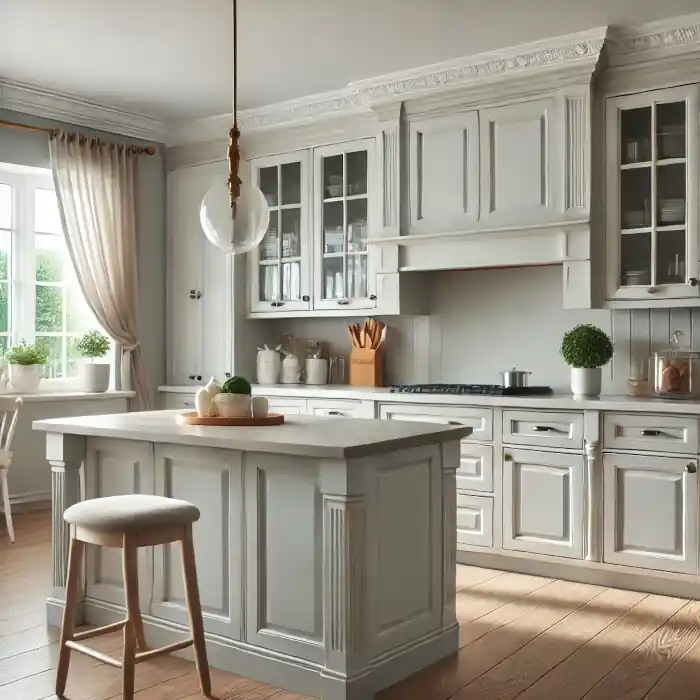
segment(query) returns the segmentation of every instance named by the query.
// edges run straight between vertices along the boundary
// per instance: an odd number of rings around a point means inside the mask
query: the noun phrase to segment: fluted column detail
[[[63,514],[67,508],[80,500],[79,469],[81,463],[68,463],[61,461],[50,461],[52,480],[52,580],[54,591],[54,597],[63,599],[67,573],[68,552],[70,540],[70,529],[63,519]]]
[[[456,556],[457,520],[456,463],[443,464],[443,615],[442,622],[443,626],[447,625],[456,620]]]
[[[600,518],[599,499],[600,491],[598,484],[600,480],[596,466],[599,442],[595,441],[586,441],[585,445],[587,476],[586,511],[586,561],[600,561],[601,557],[600,546],[600,530],[599,526]]]

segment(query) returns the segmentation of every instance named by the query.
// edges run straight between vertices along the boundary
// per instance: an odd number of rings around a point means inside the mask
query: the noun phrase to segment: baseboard
[[[50,489],[47,491],[39,491],[16,494],[10,494],[10,502],[13,512],[24,512],[32,510],[50,509],[52,497]]]

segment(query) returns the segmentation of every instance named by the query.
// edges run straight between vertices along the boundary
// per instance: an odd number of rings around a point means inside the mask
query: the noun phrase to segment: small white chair
[[[0,415],[2,416],[0,426],[0,490],[2,494],[3,508],[8,532],[11,543],[14,543],[15,539],[12,521],[8,481],[8,474],[12,458],[11,445],[16,428],[19,410],[23,404],[22,398],[0,397]]]

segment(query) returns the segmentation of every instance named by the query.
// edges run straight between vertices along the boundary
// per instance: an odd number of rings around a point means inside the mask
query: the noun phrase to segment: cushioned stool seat
[[[155,496],[134,494],[129,495],[106,497],[79,502],[66,510],[63,516],[66,522],[98,532],[109,533],[127,532],[146,528],[193,523],[199,519],[201,511],[195,506],[185,501]]]

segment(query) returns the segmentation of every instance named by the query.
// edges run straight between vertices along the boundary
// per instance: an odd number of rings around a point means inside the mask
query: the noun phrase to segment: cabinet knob
[[[189,298],[191,299],[195,299],[196,297],[196,291],[193,289],[192,288],[189,292]]]
[[[196,376],[194,375],[190,375],[189,374],[188,379],[194,381],[196,378]]]
[[[688,280],[688,284],[692,287],[694,287],[698,286],[699,282],[700,281],[696,278],[691,278]]]
[[[305,302],[309,302],[310,300],[310,296],[308,295],[303,295],[302,297],[302,301]]]
[[[284,306],[284,302],[282,301],[274,301],[270,303],[273,308],[278,308]]]
[[[201,375],[197,375],[196,377],[197,381],[201,381],[202,380],[202,376]]]
[[[227,372],[225,374],[226,379],[227,378],[231,378],[231,373]]]
[[[507,453],[504,456],[504,461],[509,462],[513,461],[513,458],[511,454]]]
[[[694,474],[697,472],[697,468],[695,463],[693,462],[689,462],[686,466],[686,472],[690,474]]]
[[[350,301],[347,299],[341,299],[336,302],[338,303],[336,304],[345,306],[349,305]]]
[[[369,298],[371,301],[375,301],[377,300],[377,296],[373,294],[369,296]]]

